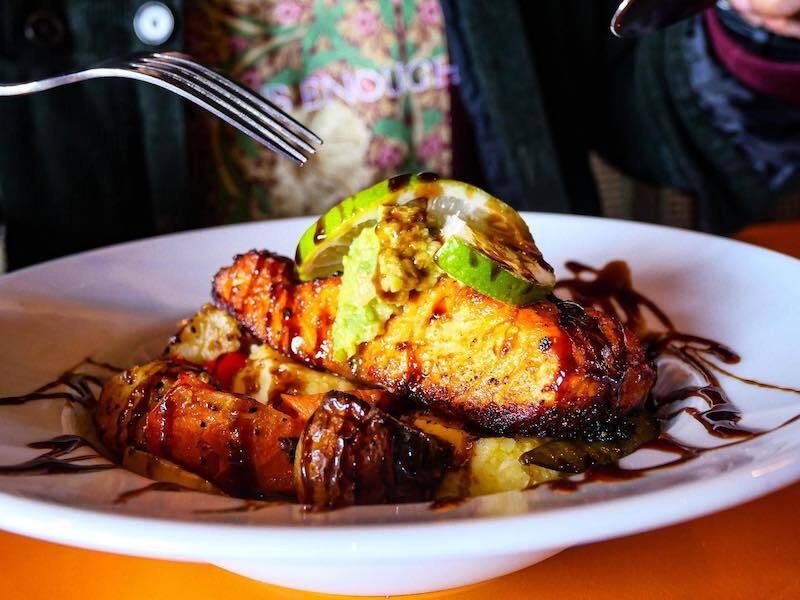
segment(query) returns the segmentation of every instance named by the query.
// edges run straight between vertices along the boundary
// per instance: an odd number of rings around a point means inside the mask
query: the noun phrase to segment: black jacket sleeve
[[[183,121],[183,105],[176,96],[147,84],[111,79],[91,81],[25,97],[0,98],[0,201],[7,225],[8,266],[14,268],[75,251],[186,227]],[[88,66],[133,52],[156,49],[142,44],[133,31],[134,14],[141,2],[122,0],[98,2],[94,0],[4,0],[0,5],[0,82],[28,81]],[[180,2],[170,0],[166,3],[178,17],[172,39],[158,49],[176,48],[181,42]]]

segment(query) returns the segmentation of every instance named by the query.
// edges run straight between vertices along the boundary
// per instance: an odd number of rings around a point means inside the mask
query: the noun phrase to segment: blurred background
[[[617,0],[498,0],[492,3],[437,0],[4,0],[0,6],[0,82],[16,82],[41,78],[136,52],[179,49],[253,88],[302,121],[326,141],[320,153],[301,169],[161,89],[122,80],[93,81],[32,96],[0,99],[0,208],[5,251],[2,269],[12,269],[97,246],[169,232],[217,224],[318,213],[340,199],[379,180],[403,172],[432,171],[479,185],[520,209],[610,216],[730,234],[753,222],[794,219],[800,216],[797,170],[800,165],[800,0],[741,0],[716,3],[690,19],[636,39],[616,39],[608,29]]]

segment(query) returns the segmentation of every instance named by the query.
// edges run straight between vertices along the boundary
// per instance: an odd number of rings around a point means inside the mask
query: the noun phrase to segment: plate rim
[[[0,275],[0,286],[11,280],[34,271],[53,267],[63,263],[111,252],[119,251],[156,242],[173,240],[178,238],[195,236],[235,229],[257,228],[282,223],[312,223],[319,215],[290,217],[212,226],[161,234],[120,242],[86,250],[17,269]],[[610,223],[616,226],[664,231],[736,246],[744,246],[757,253],[765,253],[790,264],[800,263],[800,259],[780,252],[751,243],[712,233],[653,223],[599,216],[567,214],[554,212],[518,211],[524,220],[530,225],[530,221],[538,218],[606,223]]]
[[[743,480],[752,481],[749,465],[743,465],[711,478],[683,482],[666,488],[579,505],[512,515],[469,517],[455,520],[390,523],[367,523],[355,525],[298,523],[288,525],[206,522],[116,513],[20,496],[0,491],[0,529],[59,543],[121,554],[183,560],[210,560],[225,558],[253,559],[258,558],[309,559],[342,555],[367,559],[387,559],[408,556],[409,548],[419,557],[464,556],[511,554],[561,548],[634,534],[687,521],[750,501],[800,480],[800,457],[795,450],[787,449],[777,455],[780,468],[770,468],[759,478],[759,486],[750,486],[735,495],[703,492],[713,488],[717,493],[721,486],[735,488]],[[605,530],[609,514],[618,520],[625,515],[641,515],[641,504],[656,498],[668,506],[671,499],[685,505],[687,496],[700,499],[693,507],[673,514],[667,511],[649,514],[647,519],[631,519],[628,524]],[[524,537],[527,528],[546,523],[557,512],[559,521],[577,518],[594,525],[579,531],[568,527],[547,538]],[[401,544],[387,545],[385,535],[396,530],[402,530]],[[437,545],[426,546],[419,543],[431,533],[437,533]],[[32,507],[48,510],[47,519],[27,514]],[[80,529],[87,520],[98,522],[94,528]],[[152,546],[153,538],[159,540],[158,548]],[[403,536],[414,541],[402,543]],[[601,516],[606,518],[604,524],[599,526]],[[100,539],[96,535],[97,531],[104,531]],[[637,506],[636,514],[628,509]],[[455,535],[442,538],[447,532]],[[121,525],[119,529],[107,526]]]
[[[627,535],[688,520],[736,505],[767,494],[800,479],[800,454],[789,448],[771,458],[789,455],[781,466],[770,470],[754,485],[733,495],[702,494],[706,488],[732,487],[745,479],[752,482],[751,465],[741,465],[707,479],[691,480],[623,497],[595,500],[584,505],[557,507],[542,512],[530,511],[520,514],[477,517],[471,516],[450,520],[428,520],[420,522],[341,524],[296,523],[287,525],[209,522],[116,513],[99,509],[72,506],[0,491],[0,524],[0,528],[56,542],[125,554],[189,560],[205,559],[224,546],[228,550],[217,557],[247,557],[296,558],[309,556],[308,540],[313,538],[316,544],[313,555],[328,556],[333,552],[344,552],[351,556],[395,558],[409,554],[403,545],[388,548],[377,539],[388,530],[401,529],[411,537],[436,531],[469,529],[500,528],[512,534],[556,514],[571,518],[578,514],[606,513],[609,509],[623,514],[628,505],[637,504],[652,496],[678,498],[691,491],[699,493],[702,501],[694,508],[675,514],[662,513],[660,517],[641,520],[604,532],[592,528],[543,540],[536,537],[519,541],[517,534],[506,537],[501,544],[465,543],[461,535],[429,551],[429,556],[492,554],[511,551],[524,552],[572,545]],[[0,288],[31,273],[90,258],[165,241],[242,228],[273,227],[282,223],[311,223],[315,217],[294,217],[283,219],[226,225],[160,235],[98,248],[31,266],[0,276]],[[571,221],[582,221],[654,231],[667,231],[727,244],[747,246],[749,252],[765,253],[797,269],[800,259],[744,242],[706,233],[653,224],[590,216],[535,212],[522,212],[523,217],[530,223],[542,218]],[[171,545],[160,548],[131,548],[131,530],[140,544],[153,539],[153,533],[145,535],[136,525],[169,529],[175,533]],[[88,519],[125,526],[118,533],[111,528],[102,541],[70,528]],[[296,555],[287,554],[286,539],[276,552],[270,536],[267,543],[254,544],[250,538],[266,532],[296,538],[289,547],[296,547]],[[200,531],[210,532],[216,545],[196,547],[191,538]],[[43,507],[51,512],[50,518],[30,520],[25,507]],[[787,427],[792,431],[800,429],[800,422]],[[324,545],[319,537],[327,538]]]

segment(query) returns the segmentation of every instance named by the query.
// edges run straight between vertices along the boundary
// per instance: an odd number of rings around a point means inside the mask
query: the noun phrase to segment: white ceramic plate
[[[243,506],[241,501],[191,492],[151,492],[115,505],[120,493],[149,483],[141,477],[118,469],[91,473],[39,476],[0,476],[0,528],[66,544],[141,556],[212,563],[235,572],[279,585],[333,593],[394,594],[429,591],[483,580],[525,567],[568,546],[636,532],[696,517],[764,494],[800,478],[800,421],[756,439],[704,454],[698,459],[626,482],[590,484],[568,494],[541,489],[476,498],[439,512],[426,505],[359,507],[314,514],[288,504],[251,511],[223,511]],[[0,277],[0,396],[27,393],[88,356],[131,364],[159,351],[178,320],[194,312],[209,296],[211,276],[235,254],[259,246],[290,255],[309,219],[297,219],[212,229],[116,246],[48,263]],[[572,258],[598,267],[615,258],[630,263],[636,286],[665,308],[680,329],[726,342],[744,356],[735,373],[770,383],[800,388],[795,356],[800,323],[800,261],[740,243],[663,227],[570,216],[526,215],[545,255],[557,267]],[[25,445],[63,432],[63,401],[40,401],[22,406],[0,407],[0,464],[15,463],[40,453]],[[799,395],[744,385],[723,376],[723,382],[750,427],[774,428],[800,412]],[[706,435],[679,421],[689,437]]]

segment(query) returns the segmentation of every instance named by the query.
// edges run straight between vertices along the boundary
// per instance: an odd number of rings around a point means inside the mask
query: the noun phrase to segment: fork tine
[[[256,109],[251,106],[243,106],[244,102],[232,97],[230,93],[204,78],[177,65],[148,60],[142,64],[137,64],[137,68],[150,68],[164,75],[170,76],[196,92],[212,99],[236,116],[237,120],[246,123],[250,129],[280,145],[293,155],[302,156],[301,149],[313,154],[316,150],[301,139],[296,147],[292,142],[296,142],[296,136],[277,123],[271,122],[267,117],[258,114]],[[139,61],[150,57],[137,57]],[[243,109],[250,113],[246,114]]]
[[[267,114],[296,133],[303,135],[312,141],[322,145],[323,140],[303,125],[258,94],[248,88],[221,75],[209,68],[197,63],[184,54],[177,52],[168,52],[166,53],[153,53],[151,56],[167,61],[176,62],[193,69],[219,84],[237,93],[260,108]]]
[[[249,113],[255,119],[262,122],[268,129],[279,132],[285,137],[305,151],[312,154],[316,152],[315,148],[284,125],[271,118],[249,100],[243,98],[229,86],[223,87],[207,77],[204,71],[199,71],[190,67],[185,63],[164,60],[150,56],[142,56],[138,59],[148,64],[157,64],[167,69],[176,70],[200,85],[209,88],[239,108]]]
[[[123,63],[124,67],[140,75],[155,81],[160,85],[168,86],[174,92],[206,109],[265,146],[293,160],[299,164],[305,164],[307,157],[278,134],[257,124],[254,120],[226,100],[183,76],[163,67],[146,63],[140,63],[135,61]]]

